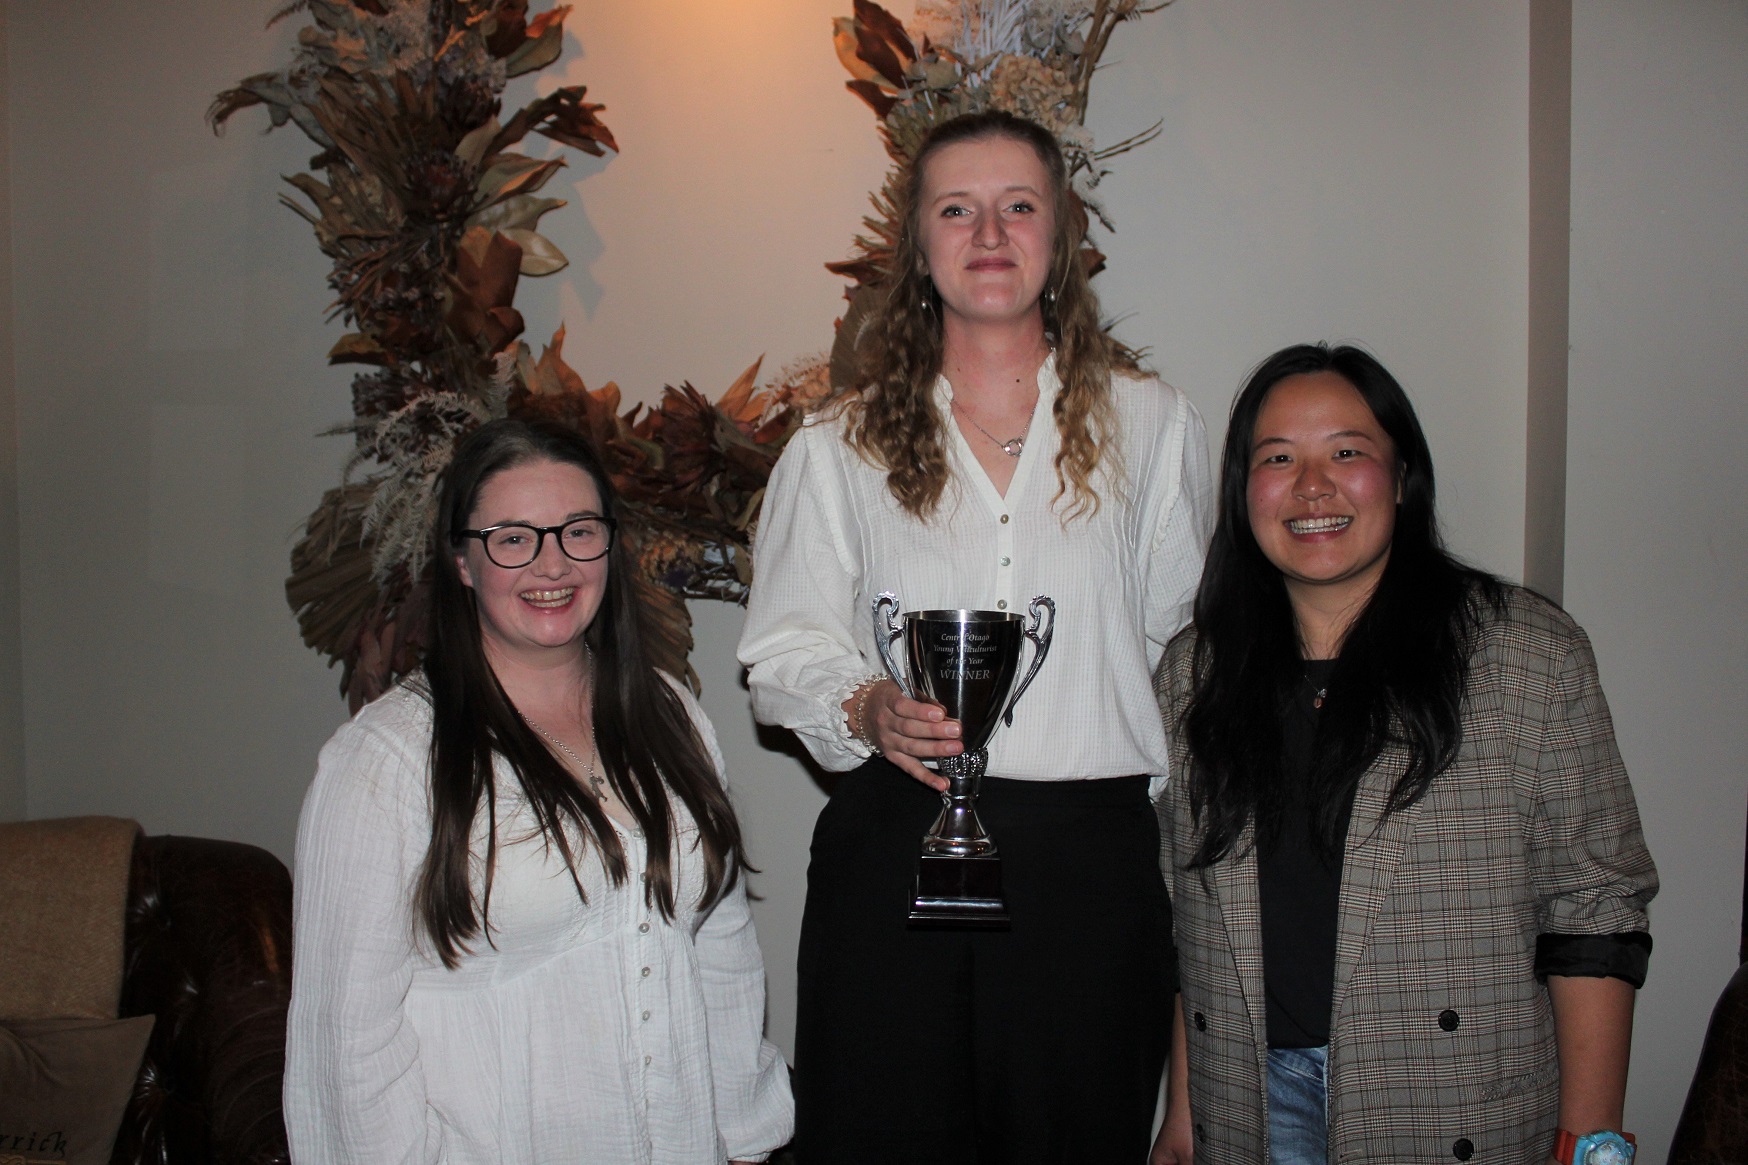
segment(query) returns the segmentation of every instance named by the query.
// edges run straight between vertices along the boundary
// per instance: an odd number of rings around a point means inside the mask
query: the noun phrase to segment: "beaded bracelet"
[[[881,751],[869,730],[867,720],[867,707],[870,696],[877,686],[887,677],[883,675],[871,675],[857,685],[853,692],[855,699],[852,709],[849,725],[852,737],[867,747],[873,753],[878,755]]]

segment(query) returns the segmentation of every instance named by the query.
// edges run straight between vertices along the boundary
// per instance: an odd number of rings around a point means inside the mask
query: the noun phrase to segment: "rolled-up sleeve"
[[[1581,630],[1571,625],[1568,646],[1550,685],[1540,739],[1531,845],[1531,870],[1538,899],[1540,931],[1547,936],[1619,936],[1648,931],[1648,904],[1658,889],[1658,877],[1644,839],[1632,789],[1614,738],[1612,722],[1589,641]]]

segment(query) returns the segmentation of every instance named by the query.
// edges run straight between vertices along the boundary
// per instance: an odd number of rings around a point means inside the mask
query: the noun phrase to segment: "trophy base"
[[[951,856],[923,854],[919,860],[913,904],[908,917],[908,928],[939,930],[1009,930],[1011,924],[1001,892],[1001,859],[996,856]]]

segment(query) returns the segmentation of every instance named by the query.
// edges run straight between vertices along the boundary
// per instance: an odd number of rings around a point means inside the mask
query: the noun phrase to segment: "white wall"
[[[27,808],[33,818],[100,811],[137,817],[147,829],[250,839],[287,855],[315,749],[343,716],[332,674],[300,644],[281,589],[296,526],[335,477],[344,448],[313,434],[348,415],[344,378],[324,367],[325,265],[299,221],[275,204],[281,174],[301,164],[311,151],[287,135],[264,139],[247,123],[220,141],[203,126],[203,111],[219,88],[284,61],[292,30],[262,31],[269,6],[208,1],[161,8],[109,2],[86,9],[74,25],[52,5],[9,5],[19,495]]]
[[[1521,573],[1526,336],[1528,15],[1525,3],[1406,4],[1361,0],[1247,0],[1243,3],[1184,0],[1116,33],[1094,95],[1093,127],[1105,142],[1165,118],[1160,141],[1118,161],[1108,189],[1117,231],[1098,289],[1126,339],[1151,346],[1154,366],[1195,398],[1218,442],[1229,400],[1249,369],[1278,347],[1307,340],[1359,340],[1371,348],[1413,392],[1439,464],[1441,500],[1455,547],[1490,568],[1515,576]]]
[[[1584,0],[1574,5],[1572,275],[1566,605],[1592,634],[1663,889],[1653,908],[1654,955],[1638,1011],[1629,1118],[1660,1162],[1682,1102],[1711,1005],[1736,966],[1742,893],[1748,715],[1748,518],[1737,487],[1748,424],[1748,201],[1748,156],[1743,147],[1748,105],[1748,4],[1715,0]]]
[[[297,525],[336,476],[344,443],[313,434],[349,416],[348,373],[323,365],[326,266],[302,222],[275,204],[279,175],[303,168],[311,147],[247,112],[218,140],[200,122],[210,95],[244,75],[282,65],[295,25],[262,31],[270,3],[200,0],[154,9],[100,0],[71,37],[64,16],[39,4],[8,4],[24,700],[28,815],[135,814],[150,829],[242,838],[287,854],[316,749],[344,715],[331,672],[299,643],[281,588]],[[1117,33],[1095,96],[1093,127],[1107,143],[1164,117],[1160,141],[1118,162],[1106,194],[1118,227],[1100,289],[1123,334],[1200,404],[1217,441],[1230,395],[1251,365],[1285,342],[1361,339],[1399,374],[1418,400],[1441,469],[1445,517],[1459,551],[1514,578],[1523,568],[1529,227],[1528,0],[1409,5],[1382,0],[1183,0]],[[1742,743],[1714,721],[1741,704],[1740,529],[1704,488],[1729,453],[1690,456],[1696,440],[1720,445],[1742,406],[1720,317],[1738,321],[1739,197],[1741,40],[1727,37],[1741,5],[1670,3],[1648,8],[1580,4],[1573,270],[1600,290],[1574,289],[1572,528],[1567,597],[1596,635],[1655,848],[1668,877],[1635,1077],[1634,1120],[1646,1131],[1668,1125],[1727,952],[1705,908],[1741,877],[1742,781],[1721,765]],[[574,204],[546,220],[574,265],[518,297],[537,344],[563,321],[569,358],[592,387],[613,378],[636,400],[686,378],[713,396],[761,352],[769,368],[828,347],[842,285],[820,265],[842,255],[885,165],[869,112],[843,89],[828,30],[848,0],[583,0],[573,13],[565,80],[587,83],[626,153],[573,163],[555,187]],[[699,673],[730,758],[752,848],[777,1039],[792,1039],[793,959],[811,822],[823,795],[777,737],[756,734],[732,653],[740,611],[696,603]],[[1708,71],[1692,84],[1674,77],[1695,53]]]
[[[6,50],[8,35],[6,12],[0,9],[0,821],[20,820],[27,816],[22,717],[23,678],[20,660],[18,513],[17,418],[12,327],[12,308],[9,120],[7,116],[10,88],[7,78]]]

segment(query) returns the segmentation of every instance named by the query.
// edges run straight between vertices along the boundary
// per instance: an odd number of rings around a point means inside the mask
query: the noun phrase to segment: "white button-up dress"
[[[694,829],[683,808],[676,865],[679,910],[671,923],[645,902],[638,873],[646,863],[643,838],[621,828],[631,880],[616,889],[589,848],[577,845],[584,903],[556,850],[546,846],[506,761],[496,770],[499,847],[489,915],[491,943],[478,939],[455,971],[442,967],[410,908],[430,833],[428,763],[432,711],[422,696],[401,685],[362,711],[324,747],[300,823],[296,862],[294,987],[288,1031],[285,1112],[293,1160],[300,1165],[347,1162],[536,1165],[718,1165],[730,1159],[761,1159],[788,1139],[793,1116],[785,1065],[776,1049],[763,1039],[764,971],[742,883],[708,912],[694,907],[704,879]],[[721,760],[712,730],[688,692],[681,692],[720,772]],[[473,852],[484,855],[486,813],[477,818]]]

